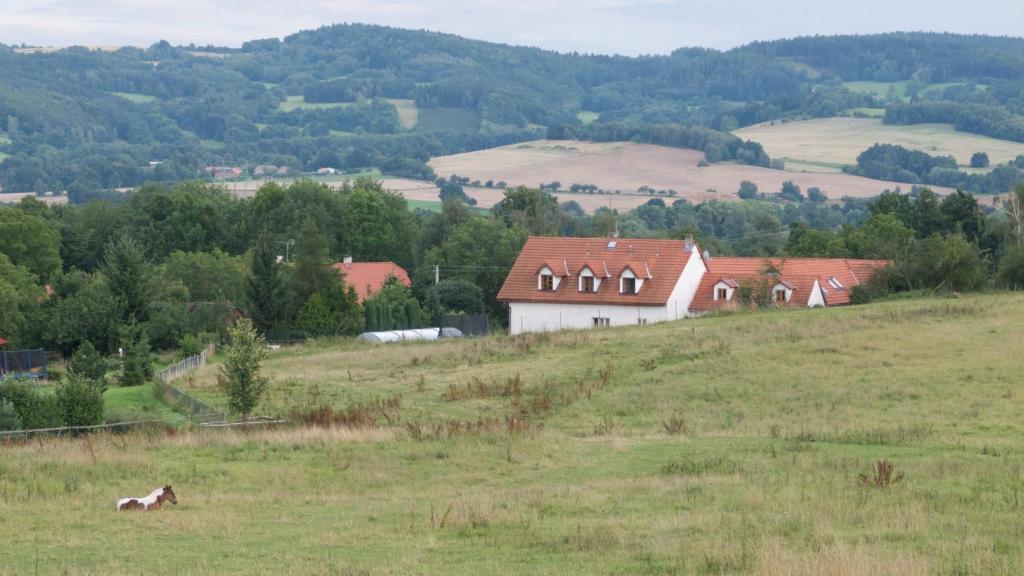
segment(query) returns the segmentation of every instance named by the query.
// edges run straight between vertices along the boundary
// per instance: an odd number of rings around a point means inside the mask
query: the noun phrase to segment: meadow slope
[[[1024,571],[1024,525],[1020,524],[1024,477],[1024,394],[1020,377],[1024,370],[1024,295],[1011,294],[903,301],[842,309],[770,311],[729,315],[644,327],[378,347],[346,341],[324,341],[274,352],[265,365],[274,382],[261,413],[311,412],[360,427],[295,428],[253,433],[189,431],[43,440],[0,446],[0,573],[293,574],[1017,574]],[[116,498],[145,493],[164,482],[172,482],[181,504],[153,513],[114,513]],[[208,367],[193,379],[193,391],[216,403],[224,400],[213,384],[216,367]],[[902,479],[885,488],[873,487],[872,463],[890,460]],[[319,408],[344,409],[341,417]]]

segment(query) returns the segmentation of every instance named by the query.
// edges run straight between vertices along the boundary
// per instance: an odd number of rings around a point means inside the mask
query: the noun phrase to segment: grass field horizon
[[[880,119],[843,117],[781,122],[770,122],[741,129],[734,132],[739,137],[761,143],[770,157],[786,159],[788,170],[832,172],[840,171],[842,166],[855,164],[859,154],[876,143],[893,144],[939,156],[950,155],[963,167],[969,166],[972,153],[986,151],[993,166],[1013,160],[1024,153],[1024,143],[1020,143],[957,131],[950,124],[924,124],[908,126],[885,125]]]
[[[641,327],[387,346],[325,339],[271,353],[264,367],[274,381],[259,413],[311,413],[360,424],[353,427],[302,427],[246,433],[188,430],[169,435],[154,431],[0,444],[0,510],[1,574],[45,573],[418,574],[881,574],[1019,574],[1024,567],[1020,492],[1024,489],[1020,377],[1024,346],[1024,295],[992,294],[897,301],[840,309],[769,311],[733,314]],[[180,504],[147,514],[115,513],[113,502],[172,482]],[[222,402],[210,366],[196,374],[191,389],[213,403]],[[882,459],[894,464],[896,483],[876,488],[873,466]]]

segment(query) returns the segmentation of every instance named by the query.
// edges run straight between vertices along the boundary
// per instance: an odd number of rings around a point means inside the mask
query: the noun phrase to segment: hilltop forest
[[[74,202],[103,190],[207,177],[207,166],[272,164],[303,172],[325,167],[353,171],[372,167],[391,175],[428,179],[436,177],[425,162],[433,157],[544,137],[639,141],[704,150],[710,161],[735,161],[767,167],[772,161],[757,143],[739,141],[730,130],[770,120],[835,116],[865,107],[887,107],[887,123],[949,122],[964,130],[1020,141],[1024,102],[1024,39],[917,33],[807,38],[757,43],[727,51],[685,48],[663,56],[628,57],[556,52],[477,41],[444,34],[355,24],[330,26],[277,39],[253,40],[236,49],[171,45],[163,40],[145,49],[126,47],[112,52],[76,47],[53,51],[0,45],[0,184],[6,192],[67,191]],[[850,89],[846,84],[859,81],[901,83],[906,95],[881,95]],[[403,123],[398,107],[416,106],[419,121]]]

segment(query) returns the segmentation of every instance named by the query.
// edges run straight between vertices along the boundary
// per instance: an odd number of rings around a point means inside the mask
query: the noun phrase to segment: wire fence
[[[219,410],[172,385],[171,382],[208,363],[210,358],[215,352],[215,346],[211,343],[199,354],[186,358],[177,364],[164,369],[156,374],[156,384],[166,402],[176,407],[181,411],[189,415],[190,419],[194,419],[201,423],[216,421],[227,421],[227,415]]]

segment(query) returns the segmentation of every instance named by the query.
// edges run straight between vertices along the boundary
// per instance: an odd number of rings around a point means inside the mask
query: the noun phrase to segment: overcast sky
[[[177,0],[1,0],[0,5],[0,43],[65,46],[74,44],[92,46],[126,45],[147,46],[163,38],[174,44],[237,46],[247,39],[276,37],[333,23],[360,22],[436,30],[474,38],[567,51],[632,54],[665,53],[682,46],[728,48],[755,40],[817,34],[862,33],[902,30],[924,30],[1020,36],[1024,12],[1024,0],[978,0],[968,3],[945,0],[420,0]]]

